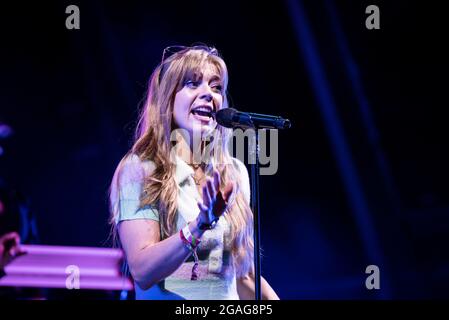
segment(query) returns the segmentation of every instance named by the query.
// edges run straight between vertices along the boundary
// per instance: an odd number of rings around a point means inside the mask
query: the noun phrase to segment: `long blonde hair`
[[[119,186],[120,174],[128,158],[132,155],[137,155],[141,161],[153,161],[155,170],[143,180],[143,190],[140,200],[140,206],[156,206],[158,210],[162,241],[176,232],[178,186],[175,180],[175,164],[170,159],[171,144],[170,135],[174,128],[173,119],[173,106],[176,93],[182,89],[185,80],[194,74],[198,74],[205,64],[211,64],[219,71],[223,84],[223,108],[228,107],[226,91],[228,80],[228,74],[226,65],[218,53],[195,48],[187,48],[169,57],[156,67],[150,78],[146,101],[142,109],[137,126],[133,146],[126,156],[122,159],[117,168],[110,189],[120,190]],[[253,214],[242,192],[242,188],[237,188],[240,190],[237,194],[232,208],[225,218],[230,225],[231,229],[230,243],[234,266],[239,277],[244,276],[253,271]],[[232,134],[232,130],[219,126],[214,132],[208,149],[214,151],[210,155],[211,159],[205,169],[207,174],[211,173],[213,169],[218,169],[221,178],[220,187],[221,191],[229,181],[234,181],[237,185],[241,185],[240,172],[233,163],[228,147],[228,143]],[[115,229],[115,222],[119,212],[111,205],[111,223]]]

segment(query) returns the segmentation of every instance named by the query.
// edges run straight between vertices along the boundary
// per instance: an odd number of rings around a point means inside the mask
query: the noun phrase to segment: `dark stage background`
[[[53,245],[110,246],[108,221],[107,191],[115,167],[129,147],[139,106],[150,74],[161,58],[163,48],[169,45],[203,42],[217,47],[229,66],[231,104],[241,110],[285,116],[293,122],[292,129],[279,133],[279,168],[275,176],[261,176],[260,196],[263,249],[262,272],[282,299],[368,299],[447,298],[449,286],[449,209],[447,125],[447,51],[442,43],[447,42],[447,24],[441,2],[302,0],[231,2],[192,1],[175,3],[170,1],[74,1],[21,2],[14,6],[2,4],[0,12],[1,56],[0,89],[0,121],[9,124],[15,132],[9,139],[1,139],[0,175],[4,189],[19,193],[36,217],[40,243]],[[65,8],[72,3],[80,7],[80,30],[67,30]],[[367,30],[365,8],[372,3],[380,8],[380,30]],[[380,266],[381,290],[366,290],[367,265]]]

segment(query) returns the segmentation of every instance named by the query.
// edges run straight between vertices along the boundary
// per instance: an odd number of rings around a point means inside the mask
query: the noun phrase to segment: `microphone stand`
[[[249,159],[255,159],[255,163],[250,163],[251,167],[251,200],[252,198],[251,208],[253,212],[254,228],[254,268],[255,300],[262,300],[261,288],[260,263],[260,225],[259,202],[259,133],[258,131],[259,127],[263,129],[273,128],[280,129],[286,129],[290,128],[290,120],[277,117],[252,113],[239,112],[232,108],[226,108],[216,112],[214,115],[218,123],[222,126],[229,128],[246,130],[252,128],[256,134],[249,136],[254,138],[249,140],[249,148],[248,153]]]
[[[251,164],[251,185],[252,205],[251,205],[253,213],[254,229],[254,254],[255,276],[255,300],[261,300],[261,271],[260,248],[260,225],[259,202],[259,140],[257,127],[253,126],[255,132],[253,144],[255,147],[250,146],[249,153],[255,152],[255,163]],[[251,155],[248,159],[252,159]]]
[[[259,202],[259,143],[258,128],[254,124],[250,117],[247,124],[235,126],[234,129],[239,128],[243,130],[251,129],[255,131],[255,133],[249,141],[248,155],[249,154],[248,160],[255,158],[255,163],[250,163],[251,173],[251,207],[253,214],[254,238],[254,245],[255,289],[255,300],[261,300],[261,272],[260,249],[260,225]]]
[[[241,113],[239,116],[237,110],[233,109],[224,109],[216,113],[224,112],[221,116],[217,117],[217,122],[226,127],[235,129],[238,128],[244,130],[252,128],[256,133],[251,136],[248,154],[250,159],[255,158],[255,163],[250,163],[251,169],[251,197],[252,201],[251,206],[253,214],[254,228],[254,249],[255,295],[255,300],[261,300],[261,276],[260,241],[260,224],[259,201],[259,138],[258,131],[259,127],[263,129],[274,128],[287,129],[291,125],[289,120],[276,117],[250,113]]]
[[[261,267],[260,244],[260,221],[259,198],[259,150],[260,152],[259,143],[259,139],[258,126],[254,125],[253,121],[249,120],[253,127],[251,127],[255,132],[252,143],[252,145],[255,147],[249,146],[249,159],[255,158],[255,163],[250,164],[251,168],[251,197],[252,201],[251,206],[253,214],[254,226],[254,254],[255,276],[255,300],[262,300],[261,289]]]

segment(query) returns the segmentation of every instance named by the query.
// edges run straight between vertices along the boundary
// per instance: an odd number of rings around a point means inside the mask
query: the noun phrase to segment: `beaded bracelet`
[[[198,278],[198,271],[199,261],[196,249],[200,242],[200,240],[198,239],[191,233],[188,225],[185,225],[187,226],[180,230],[180,237],[183,242],[189,250],[193,253],[194,259],[194,264],[192,269],[192,273],[191,280],[197,280]]]

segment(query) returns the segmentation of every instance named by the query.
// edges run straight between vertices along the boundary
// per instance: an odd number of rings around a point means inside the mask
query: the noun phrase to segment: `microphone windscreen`
[[[216,119],[217,123],[224,127],[231,128],[233,127],[233,118],[234,116],[237,112],[237,110],[232,108],[226,108],[219,110],[216,114]]]

